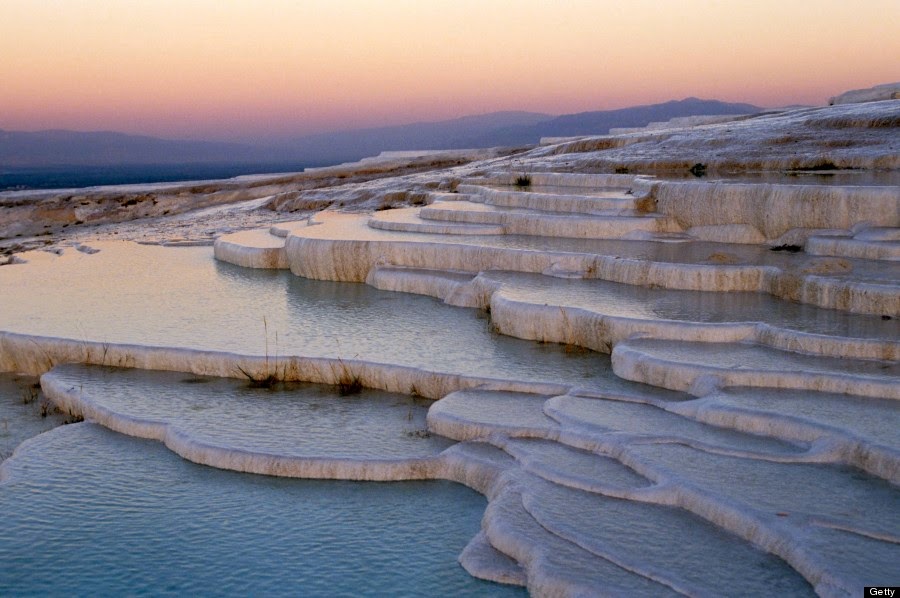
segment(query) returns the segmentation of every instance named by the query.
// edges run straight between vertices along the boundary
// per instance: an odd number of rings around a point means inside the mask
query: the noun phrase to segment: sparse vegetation
[[[42,418],[46,418],[49,415],[53,413],[55,408],[53,404],[49,400],[45,399],[41,401],[39,413]]]
[[[696,163],[688,170],[692,175],[699,178],[704,177],[707,173],[707,166],[702,163]]]
[[[510,165],[510,170],[511,174],[517,171],[520,171],[513,180],[514,186],[520,189],[530,187],[532,183],[532,178],[522,164],[520,160],[516,159],[517,160],[511,160]]]
[[[799,245],[789,244],[784,244],[770,247],[770,251],[796,253],[802,251],[803,247]]]
[[[38,398],[39,394],[40,385],[39,383],[35,383],[23,389],[23,404],[31,404]]]
[[[83,422],[84,418],[82,414],[74,413],[70,411],[67,414],[66,418],[62,421],[62,425],[66,425],[71,424]]]
[[[247,379],[249,388],[273,389],[280,381],[275,373],[271,372],[263,376],[255,376],[251,373],[246,371],[241,366],[236,366],[242,375]]]
[[[806,166],[798,167],[791,170],[798,172],[808,172],[831,171],[840,170],[842,169],[830,161],[823,161],[810,166]]]
[[[337,363],[332,365],[332,372],[335,380],[334,385],[338,387],[339,396],[346,396],[358,394],[362,391],[363,386],[360,376],[352,371],[349,365],[340,358],[338,358]]]
[[[44,371],[49,371],[55,367],[55,363],[52,356],[38,343],[33,339],[28,340],[43,354],[45,361],[45,366]]]
[[[337,384],[340,396],[348,396],[360,393],[363,387],[359,376],[353,375],[346,376],[339,377]]]
[[[237,370],[247,379],[249,388],[266,389],[272,389],[282,382],[282,378],[278,373],[278,335],[276,331],[275,336],[275,352],[274,359],[270,362],[268,334],[267,318],[263,316],[264,331],[265,339],[265,365],[264,372],[260,375],[248,371],[240,366],[236,366]]]

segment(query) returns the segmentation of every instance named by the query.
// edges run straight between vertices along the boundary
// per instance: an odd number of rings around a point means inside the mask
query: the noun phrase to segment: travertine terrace
[[[216,467],[270,475],[358,480],[449,479],[468,485],[489,497],[481,531],[459,557],[469,573],[547,596],[713,594],[857,596],[867,585],[895,585],[900,576],[900,191],[900,100],[887,100],[741,117],[685,120],[607,136],[552,140],[527,152],[377,180],[290,190],[291,178],[274,194],[257,196],[274,218],[271,226],[218,236],[214,258],[246,268],[287,270],[304,279],[358,283],[396,293],[428,296],[488,317],[495,334],[560,346],[573,358],[589,354],[598,360],[594,377],[512,376],[442,361],[440,338],[421,338],[418,350],[435,358],[366,354],[344,359],[282,340],[278,355],[182,346],[30,334],[24,329],[0,331],[0,370],[42,374],[43,391],[65,410],[126,434],[156,439],[187,459]],[[254,432],[267,424],[265,408],[242,421],[240,413],[226,413],[214,431],[194,421],[175,393],[158,388],[167,403],[146,407],[139,400],[111,400],[130,373],[102,374],[85,363],[224,376],[356,385],[432,399],[426,419],[428,442],[406,452],[404,444],[352,439],[353,455],[331,441],[310,449],[273,417],[270,435]],[[373,425],[389,427],[387,409],[371,403]],[[63,259],[25,253],[17,261]],[[68,237],[87,251],[86,232]]]

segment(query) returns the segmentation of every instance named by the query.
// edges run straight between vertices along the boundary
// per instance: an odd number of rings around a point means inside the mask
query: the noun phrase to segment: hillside
[[[547,114],[516,111],[500,112],[441,121],[343,131],[301,137],[276,143],[260,144],[173,140],[111,132],[80,132],[60,130],[29,132],[0,130],[0,168],[7,169],[67,165],[93,166],[138,164],[143,165],[172,164],[244,163],[251,164],[292,162],[310,164],[319,164],[355,160],[385,151],[423,149],[453,149],[532,145],[545,136],[588,135],[604,134],[614,127],[641,127],[651,122],[686,116],[754,113],[761,110],[755,106],[689,98],[683,100],[616,110],[587,112],[553,117]]]

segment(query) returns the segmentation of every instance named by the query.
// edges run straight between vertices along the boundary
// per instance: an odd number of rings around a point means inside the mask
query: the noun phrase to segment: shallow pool
[[[477,531],[487,501],[479,494],[458,484],[437,481],[421,482],[372,483],[296,480],[233,473],[192,464],[175,456],[159,443],[125,437],[90,423],[60,427],[27,443],[4,465],[6,478],[0,485],[0,512],[4,512],[0,536],[0,595],[71,595],[82,592],[86,595],[284,595],[299,596],[420,595],[481,596],[524,595],[524,590],[473,579],[457,562],[458,555]]]
[[[363,284],[311,281],[283,271],[252,270],[214,261],[210,247],[171,248],[123,243],[97,244],[101,251],[91,255],[69,249],[61,257],[46,255],[29,263],[0,268],[0,330],[89,341],[226,351],[247,355],[340,357],[424,368],[431,371],[517,380],[580,384],[608,375],[608,357],[590,353],[570,355],[561,346],[536,344],[492,333],[489,322],[470,309],[451,307],[427,297],[377,290]]]
[[[351,395],[341,396],[336,386],[306,383],[281,384],[273,388],[253,388],[244,380],[193,376],[183,373],[124,369],[70,364],[54,368],[43,380],[51,378],[63,389],[72,389],[87,402],[123,421],[154,423],[171,428],[206,447],[215,447],[224,451],[282,456],[362,460],[407,460],[436,456],[455,442],[426,432],[425,419],[430,400],[370,389],[362,389]]]

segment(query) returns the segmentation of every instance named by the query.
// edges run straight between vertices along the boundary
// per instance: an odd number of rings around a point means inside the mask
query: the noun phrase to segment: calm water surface
[[[609,373],[609,357],[588,353],[568,356],[562,347],[509,338],[492,332],[488,321],[470,309],[451,307],[429,297],[382,291],[363,284],[312,281],[281,271],[245,269],[213,260],[211,247],[170,248],[122,243],[97,244],[101,252],[89,255],[70,249],[61,257],[47,255],[30,263],[0,268],[0,330],[91,341],[226,351],[252,355],[290,355],[336,357],[419,367],[432,371],[520,380],[584,384]]]
[[[524,590],[472,579],[457,562],[458,555],[478,530],[486,502],[481,495],[460,485],[446,482],[365,483],[285,479],[228,472],[189,463],[169,452],[162,444],[118,435],[92,423],[66,425],[32,440],[4,465],[6,478],[0,485],[0,563],[0,595],[160,595],[419,596],[423,595],[478,596],[524,595]]]

